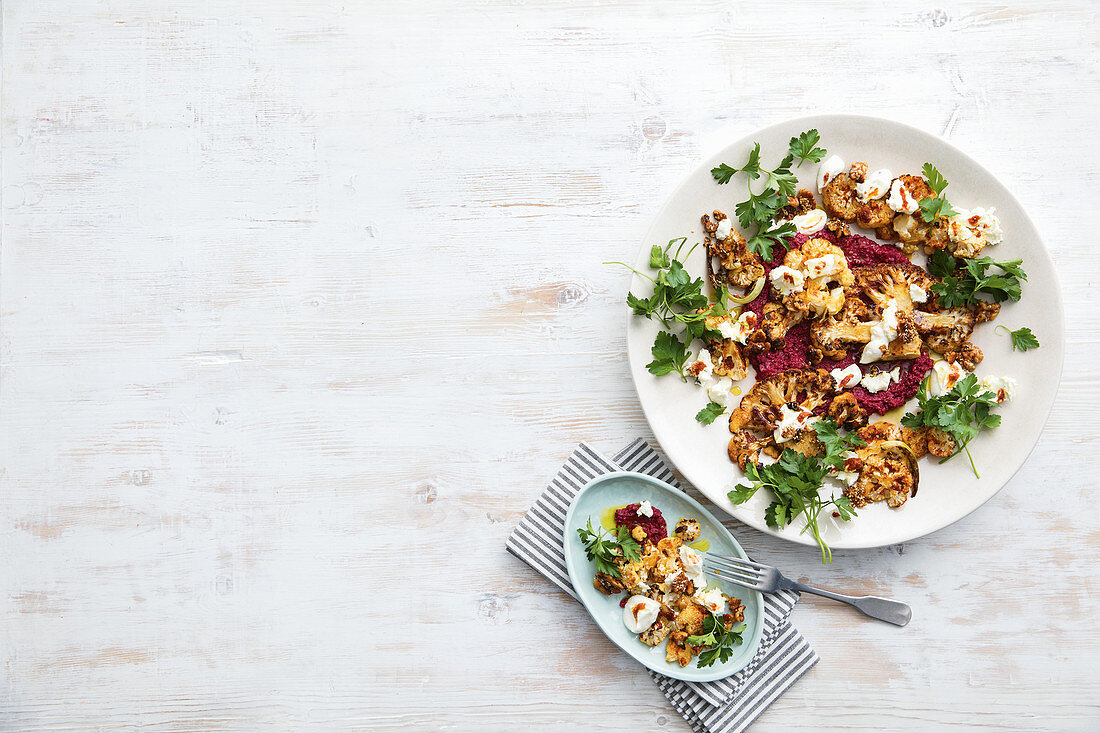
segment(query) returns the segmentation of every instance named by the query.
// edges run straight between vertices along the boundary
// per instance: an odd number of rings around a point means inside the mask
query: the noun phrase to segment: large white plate
[[[976,479],[964,454],[940,466],[930,457],[922,460],[919,493],[896,511],[881,503],[861,509],[857,518],[839,525],[823,520],[823,536],[833,548],[876,547],[910,540],[936,531],[966,516],[992,497],[1019,470],[1036,443],[1055,398],[1063,361],[1063,308],[1056,272],[1038,232],[1016,198],[989,171],[958,149],[938,137],[897,122],[863,116],[823,115],[791,120],[753,132],[702,163],[678,187],[659,212],[647,234],[634,267],[647,273],[650,246],[687,235],[689,244],[702,241],[701,214],[720,208],[732,217],[735,204],[747,196],[743,174],[724,187],[715,182],[708,171],[721,162],[740,166],[756,141],[762,145],[762,164],[771,168],[784,155],[790,138],[811,127],[820,130],[822,145],[848,162],[864,160],[870,167],[919,174],[924,161],[932,161],[951,184],[944,194],[958,207],[995,206],[1005,232],[1004,242],[985,251],[998,260],[1020,258],[1029,277],[1020,302],[1004,304],[996,323],[979,326],[973,340],[986,354],[976,374],[1014,377],[1019,387],[1017,398],[1001,408],[1002,425],[977,437],[970,446],[981,477]],[[660,444],[682,474],[720,508],[752,527],[803,544],[815,544],[802,530],[801,519],[778,533],[766,527],[762,513],[771,499],[763,491],[744,505],[732,505],[725,493],[742,474],[726,455],[730,435],[725,417],[705,427],[695,421],[694,414],[707,403],[704,390],[670,375],[656,377],[645,369],[659,323],[628,314],[628,352],[631,372],[644,412]],[[1037,350],[1013,353],[1009,337],[992,326],[1031,327],[1043,345]],[[685,264],[694,275],[705,276],[705,260],[701,244]],[[816,164],[806,163],[798,171],[802,185],[816,192]],[[637,275],[631,280],[631,291],[648,295],[651,287]],[[755,381],[751,371],[741,388],[746,391]],[[873,233],[852,229],[873,239]]]

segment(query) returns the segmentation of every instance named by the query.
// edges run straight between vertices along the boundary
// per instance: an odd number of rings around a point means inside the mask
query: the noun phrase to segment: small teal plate
[[[603,475],[590,482],[578,493],[565,518],[565,559],[570,579],[581,601],[608,638],[647,668],[676,679],[698,682],[712,681],[730,676],[745,667],[754,656],[760,643],[763,627],[763,603],[760,593],[708,577],[708,582],[719,584],[725,593],[741,600],[745,607],[745,629],[742,633],[744,644],[734,648],[733,654],[726,663],[699,668],[695,658],[686,668],[665,660],[665,642],[653,648],[645,645],[622,622],[621,595],[606,597],[593,587],[594,565],[588,560],[577,532],[591,519],[594,528],[599,525],[601,512],[611,506],[623,505],[647,500],[662,513],[671,532],[680,517],[694,517],[700,521],[702,538],[711,541],[710,553],[747,558],[741,546],[716,518],[698,503],[678,490],[647,475],[630,472],[617,472]]]

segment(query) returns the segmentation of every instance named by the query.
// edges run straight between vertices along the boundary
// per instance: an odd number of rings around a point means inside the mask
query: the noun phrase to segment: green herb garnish
[[[1026,281],[1027,275],[1021,267],[1022,260],[1018,259],[997,262],[988,256],[974,259],[956,258],[944,251],[937,251],[928,258],[928,272],[939,280],[931,285],[931,291],[937,296],[941,305],[947,308],[969,305],[979,303],[978,293],[988,295],[994,302],[1019,301],[1022,293],[1022,281]],[[999,272],[989,270],[995,266]]]
[[[715,662],[724,663],[732,656],[733,646],[743,644],[741,632],[746,628],[745,624],[727,630],[722,621],[717,615],[711,613],[703,621],[703,634],[687,636],[686,642],[690,645],[708,647],[697,655],[697,663],[700,668],[712,666]]]
[[[711,170],[712,176],[719,184],[728,184],[736,173],[745,173],[751,182],[764,178],[764,185],[758,194],[748,185],[749,199],[736,204],[735,213],[742,228],[747,230],[755,227],[755,231],[747,243],[748,248],[766,260],[772,259],[774,245],[785,246],[796,231],[794,225],[789,222],[773,223],[777,212],[787,204],[787,198],[796,194],[798,180],[791,167],[807,161],[819,162],[827,152],[824,148],[816,147],[821,138],[815,128],[790,139],[787,154],[774,169],[763,168],[760,159],[760,144],[756,143],[745,164],[739,167],[734,167],[724,163]]]
[[[931,163],[925,163],[922,170],[924,176],[929,185],[936,193],[936,197],[926,197],[918,202],[921,215],[925,222],[930,224],[941,218],[951,217],[958,213],[944,197],[940,196],[949,183]]]
[[[1012,343],[1013,351],[1017,350],[1025,352],[1031,349],[1039,348],[1040,342],[1028,326],[1013,331],[1003,324],[997,326],[996,330],[1004,329],[1010,336]]]
[[[782,528],[799,516],[805,516],[804,532],[809,531],[821,549],[823,563],[831,562],[831,550],[821,536],[818,520],[820,513],[830,507],[846,522],[857,514],[846,495],[824,500],[819,492],[830,468],[841,468],[844,460],[842,454],[846,451],[866,444],[855,432],[840,436],[836,423],[828,417],[813,423],[818,439],[826,446],[825,456],[806,456],[790,449],[785,449],[778,462],[766,465],[748,464],[746,469],[747,485],[741,483],[728,493],[729,499],[736,504],[744,503],[762,488],[770,488],[775,498],[765,511],[765,520],[771,528]]]
[[[980,478],[967,444],[982,430],[999,426],[1002,417],[991,412],[997,406],[996,395],[979,384],[975,375],[970,374],[957,382],[944,396],[932,397],[928,395],[929,376],[922,382],[917,394],[919,412],[905,414],[901,421],[902,425],[912,428],[931,427],[945,431],[952,435],[956,443],[956,450],[949,456],[940,460],[940,464],[965,450],[975,476]]]
[[[616,577],[622,577],[616,561],[620,558],[624,558],[628,561],[634,561],[640,558],[641,549],[639,544],[630,534],[629,527],[619,526],[616,534],[608,536],[602,526],[598,533],[594,531],[589,518],[586,528],[581,528],[577,530],[581,540],[585,545],[587,559],[595,563],[597,571]]]
[[[704,425],[708,425],[712,423],[725,412],[726,408],[724,405],[714,402],[709,402],[705,407],[696,414],[696,420]]]

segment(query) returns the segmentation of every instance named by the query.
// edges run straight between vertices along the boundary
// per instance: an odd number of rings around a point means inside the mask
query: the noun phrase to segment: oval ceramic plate
[[[732,216],[737,202],[746,198],[745,176],[739,175],[728,185],[717,185],[709,171],[718,164],[742,165],[756,141],[762,145],[762,166],[774,166],[787,150],[789,139],[812,127],[819,130],[823,147],[847,161],[866,161],[870,167],[919,174],[924,161],[932,161],[951,184],[944,194],[958,207],[995,207],[1005,233],[1003,242],[983,252],[999,260],[1021,258],[1028,277],[1020,302],[1004,304],[996,322],[978,327],[972,339],[986,354],[976,374],[1014,377],[1018,385],[1018,397],[1001,407],[1002,425],[977,437],[969,446],[982,477],[975,478],[964,455],[941,465],[929,459],[922,461],[920,492],[896,511],[881,503],[861,509],[858,517],[839,526],[829,520],[822,523],[823,538],[834,548],[876,547],[910,540],[936,531],[966,516],[992,497],[1020,468],[1038,439],[1054,400],[1061,374],[1064,344],[1062,299],[1055,270],[1038,232],[1018,201],[989,171],[943,139],[897,122],[860,116],[829,115],[802,118],[767,127],[736,141],[700,165],[679,186],[654,219],[634,267],[647,273],[650,246],[686,236],[689,245],[702,241],[700,216],[717,208]],[[768,529],[762,516],[771,496],[762,491],[744,505],[732,505],[725,493],[743,475],[726,455],[730,435],[725,417],[703,427],[693,417],[708,401],[700,388],[669,375],[657,378],[646,370],[658,323],[628,314],[628,353],[631,372],[644,412],[660,444],[683,475],[722,509],[756,529],[803,544],[814,545],[798,520],[779,532]],[[1000,323],[1014,329],[1029,325],[1042,344],[1038,350],[1013,353],[1008,335],[993,328]],[[802,186],[816,192],[816,164],[808,163],[796,170]],[[700,245],[685,264],[692,275],[705,277],[705,259]],[[634,275],[630,290],[643,296],[652,292],[646,281]],[[756,380],[751,372],[740,388],[746,392]],[[853,228],[855,232],[873,238],[873,233]]]
[[[616,472],[597,477],[578,493],[565,518],[565,561],[572,585],[597,624],[609,639],[646,667],[675,679],[699,682],[717,680],[736,673],[751,661],[759,645],[763,628],[763,603],[759,593],[708,577],[709,583],[720,585],[724,593],[740,599],[745,607],[745,628],[742,634],[743,641],[726,663],[699,669],[696,658],[686,668],[665,660],[665,643],[653,647],[646,646],[622,622],[621,596],[605,596],[593,587],[594,565],[588,558],[576,532],[591,520],[593,528],[600,525],[600,514],[606,508],[647,500],[662,513],[670,527],[682,516],[698,518],[701,526],[701,537],[711,541],[710,550],[718,554],[746,557],[740,545],[716,518],[695,501],[674,488],[647,475],[633,472]]]

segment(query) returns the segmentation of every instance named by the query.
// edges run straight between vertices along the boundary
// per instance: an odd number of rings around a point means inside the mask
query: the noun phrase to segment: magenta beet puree
[[[901,366],[901,378],[881,392],[872,393],[860,386],[850,390],[862,407],[870,412],[881,414],[903,405],[916,394],[921,382],[934,363],[928,355],[921,355],[918,359],[875,363],[880,370],[888,371]],[[810,336],[810,322],[804,321],[788,330],[783,349],[749,357],[760,380],[790,369],[812,367],[809,356]],[[854,235],[838,239],[828,232],[819,232],[813,237],[827,240],[839,246],[844,252],[850,269],[882,263],[910,263],[908,257],[894,246],[881,244],[862,236]],[[744,306],[762,318],[764,306],[769,299],[778,300],[769,280],[759,298]],[[815,366],[826,371],[855,363],[863,347],[854,347],[843,360],[825,360]],[[776,246],[771,262],[764,261],[765,277],[769,274],[772,268],[781,265],[786,251]],[[790,239],[790,248],[799,246],[810,238],[804,234],[798,234]],[[866,374],[869,367],[861,366]]]
[[[641,503],[633,503],[615,511],[615,521],[618,526],[625,526],[631,529],[636,526],[641,526],[646,533],[647,537],[656,541],[667,537],[667,526],[660,510],[655,507],[651,508],[654,516],[650,517],[636,515]]]

